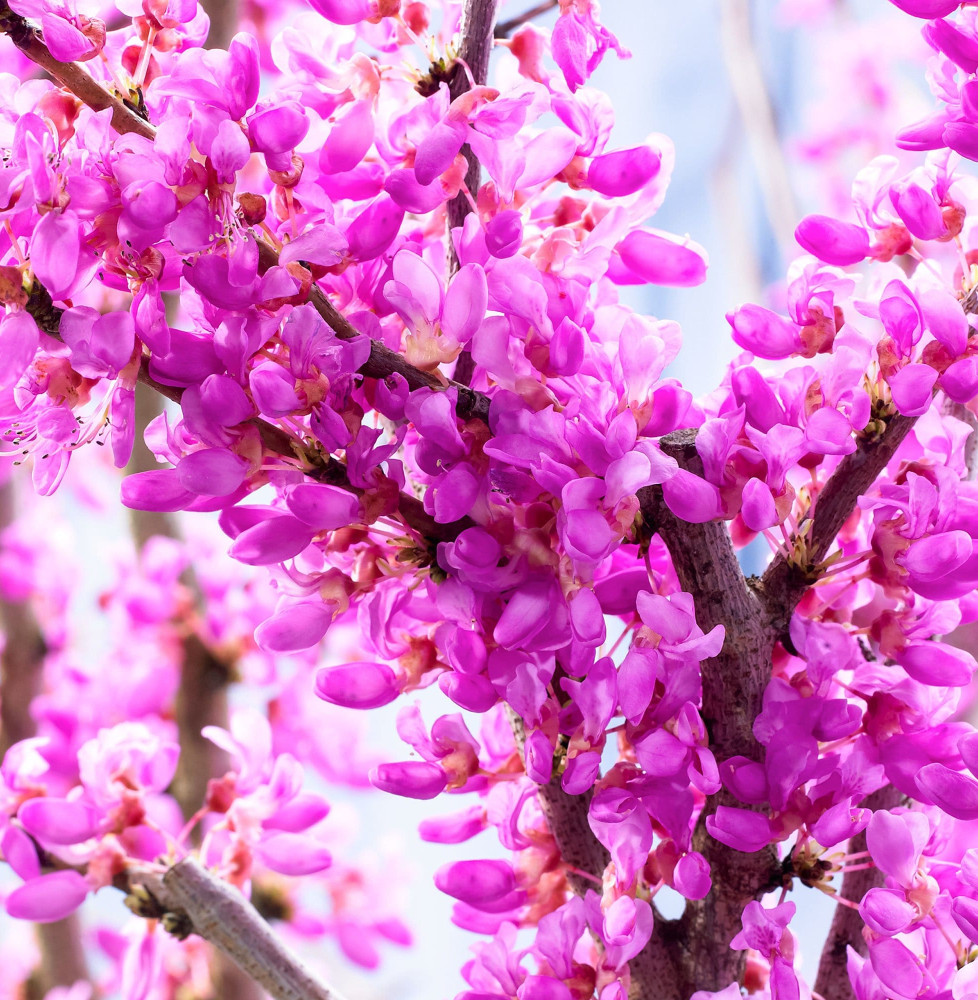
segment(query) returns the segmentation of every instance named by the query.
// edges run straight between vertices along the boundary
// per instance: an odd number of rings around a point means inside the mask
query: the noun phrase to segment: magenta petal
[[[15,873],[25,880],[35,879],[40,876],[40,865],[36,849],[32,838],[19,827],[12,824],[7,826],[0,841],[0,850],[3,854],[3,858]]]
[[[180,483],[185,489],[200,495],[225,496],[234,492],[244,480],[250,465],[239,456],[225,449],[213,448],[194,452],[184,457],[177,466],[176,470]]]
[[[870,958],[873,970],[882,984],[899,997],[918,997],[924,984],[924,977],[919,959],[901,942],[892,938],[883,938],[870,945]]]
[[[474,860],[451,863],[442,867],[435,873],[434,880],[438,889],[450,896],[476,906],[494,901],[506,896],[516,888],[516,883],[513,869],[509,862],[498,860]]]
[[[862,227],[821,215],[811,215],[802,220],[795,232],[796,241],[805,250],[826,263],[839,266],[851,265],[863,260],[869,255],[870,247],[868,235]]]
[[[340,263],[349,248],[347,240],[343,233],[335,227],[325,223],[320,223],[314,228],[286,244],[279,258],[281,264],[297,261],[305,261],[327,267],[331,267]]]
[[[372,785],[380,790],[406,797],[418,799],[432,799],[441,793],[447,785],[447,779],[444,771],[437,765],[421,761],[383,764],[371,770],[368,777]]]
[[[361,503],[356,496],[340,488],[324,484],[310,483],[301,483],[290,490],[287,497],[287,504],[291,512],[303,522],[318,531],[339,529],[357,523],[362,519]]]
[[[255,630],[255,639],[261,649],[274,653],[291,653],[309,649],[320,641],[328,630],[333,618],[333,610],[318,599],[284,606]]]
[[[690,852],[681,858],[674,869],[673,880],[673,887],[688,899],[702,899],[709,893],[712,883],[709,865],[704,857],[697,852]]]
[[[910,364],[889,376],[888,380],[894,404],[903,415],[916,416],[923,414],[929,408],[938,374],[935,369],[925,364]]]
[[[98,828],[98,815],[92,807],[80,801],[50,798],[33,798],[23,803],[18,812],[18,818],[28,833],[42,841],[59,845],[70,845],[80,843],[94,836]]]
[[[911,183],[901,186],[891,187],[891,199],[897,212],[911,234],[921,240],[934,240],[948,232],[940,207],[931,194],[916,184]]]
[[[310,527],[291,515],[282,514],[264,520],[240,533],[229,550],[230,555],[238,561],[251,565],[269,565],[285,561],[299,554],[310,542],[315,532]]]
[[[645,145],[634,148],[608,153],[595,157],[588,168],[587,183],[595,191],[608,197],[622,197],[632,194],[640,189],[659,173],[661,162],[661,153]]]
[[[744,522],[751,531],[759,532],[775,525],[780,520],[771,491],[766,484],[755,478],[751,478],[743,488],[741,515]]]
[[[54,300],[62,299],[70,293],[81,266],[81,225],[72,215],[50,212],[42,216],[34,231],[31,246],[31,263],[37,276]]]
[[[53,56],[63,62],[83,61],[96,53],[96,48],[92,41],[72,24],[53,13],[46,12],[41,15],[41,24],[44,41]]]
[[[679,287],[688,287],[700,284],[706,279],[707,261],[706,251],[696,243],[662,232],[642,229],[630,233],[615,248],[624,264],[632,271],[651,284]]]
[[[719,493],[714,485],[686,470],[680,468],[674,476],[662,484],[663,496],[669,509],[680,518],[690,523],[704,523],[720,516],[721,506]]]
[[[735,808],[719,806],[714,815],[706,817],[707,832],[715,839],[737,850],[749,853],[759,851],[771,841],[772,837],[770,820],[762,814]]]
[[[978,357],[971,356],[962,359],[951,364],[940,376],[940,387],[950,399],[958,403],[969,403],[978,393]]]
[[[959,895],[952,904],[951,913],[956,924],[974,943],[978,943],[978,901]]]
[[[338,25],[350,25],[355,24],[370,16],[370,6],[368,0],[308,0],[311,7],[327,19]]]
[[[397,676],[389,666],[380,663],[354,662],[339,666],[323,668],[317,672],[315,683],[316,694],[325,701],[345,707],[361,709],[372,709],[390,703],[399,695],[401,688]]]
[[[330,808],[329,803],[319,795],[311,792],[302,792],[284,806],[278,809],[275,814],[264,822],[265,829],[271,829],[294,833],[300,833],[317,824],[329,814]]]
[[[469,840],[487,827],[486,809],[481,805],[475,805],[461,812],[449,816],[428,818],[419,823],[418,831],[422,840],[435,843],[459,843]]]
[[[327,848],[313,838],[300,833],[290,833],[286,832],[273,835],[261,841],[257,847],[257,853],[263,864],[274,871],[291,876],[306,875],[321,871],[329,867],[332,860],[331,855]]]
[[[33,360],[39,344],[39,330],[33,318],[28,312],[10,312],[0,316],[0,389],[14,385],[27,369]]]
[[[6,911],[12,917],[39,923],[46,923],[60,920],[72,913],[84,902],[89,890],[88,882],[76,871],[60,871],[32,879],[10,893],[6,900]]]
[[[876,932],[890,936],[903,932],[913,923],[917,915],[915,907],[909,903],[904,892],[896,889],[872,888],[864,896],[859,907],[860,914],[868,925]]]
[[[975,662],[970,653],[939,642],[930,642],[910,645],[894,656],[910,676],[921,683],[936,686],[964,687],[969,683],[975,670]]]
[[[896,7],[913,16],[928,20],[945,17],[959,8],[961,0],[890,0]]]
[[[182,510],[197,499],[197,494],[185,489],[175,469],[169,469],[132,474],[124,479],[121,488],[121,496],[123,504],[132,509],[140,510],[173,511]]]
[[[790,320],[762,306],[747,304],[725,316],[731,326],[733,339],[741,347],[762,358],[774,360],[784,359],[801,350],[800,328]]]
[[[916,775],[916,784],[927,798],[950,815],[958,819],[971,820],[978,818],[978,781],[962,773],[953,771],[940,763],[925,765]]]
[[[483,322],[488,304],[488,289],[485,271],[478,265],[471,262],[462,266],[450,281],[441,312],[441,326],[444,332],[460,343],[467,343]]]

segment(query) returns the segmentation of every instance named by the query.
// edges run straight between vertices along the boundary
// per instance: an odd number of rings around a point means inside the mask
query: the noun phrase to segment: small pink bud
[[[353,662],[340,666],[325,668],[318,671],[315,682],[316,692],[319,697],[328,702],[345,707],[361,709],[373,709],[392,702],[401,692],[397,676],[389,666],[380,663],[362,662]]]
[[[433,799],[445,789],[447,782],[445,772],[437,765],[425,762],[403,762],[380,765],[369,772],[369,779],[372,785],[380,790],[410,798],[421,799]]]

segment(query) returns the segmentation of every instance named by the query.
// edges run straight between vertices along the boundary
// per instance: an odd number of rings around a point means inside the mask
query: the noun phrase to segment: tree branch
[[[778,130],[776,118],[753,37],[750,0],[720,0],[720,21],[722,49],[728,75],[748,139],[768,222],[783,254],[788,258],[794,248],[794,220],[798,218],[793,191]]]
[[[855,451],[844,457],[825,485],[814,499],[803,547],[798,559],[789,560],[783,555],[776,556],[762,577],[761,588],[769,619],[774,627],[782,633],[787,627],[792,612],[814,579],[815,568],[825,557],[845,522],[855,508],[858,498],[868,491],[889,462],[916,421],[916,417],[893,414],[886,418],[880,433],[862,436]]]
[[[658,532],[668,549],[682,588],[693,596],[698,625],[705,633],[719,624],[725,628],[724,644],[718,655],[702,662],[702,716],[718,763],[738,754],[757,761],[763,756],[752,730],[770,674],[775,635],[766,622],[761,603],[745,581],[724,521],[689,524],[668,510],[659,488],[647,487],[638,492],[647,532]],[[703,821],[721,805],[743,808],[743,804],[723,789],[708,798],[693,838],[693,847],[704,855],[714,874],[714,885],[705,899],[688,901],[676,932],[683,945],[677,954],[676,975],[686,996],[695,990],[719,990],[742,977],[747,954],[726,947],[739,928],[744,906],[780,884],[780,865],[773,847],[749,855],[729,848],[708,835]],[[676,459],[681,468],[702,476],[703,466],[695,448],[695,431],[684,429],[661,439],[662,451]],[[650,943],[645,950],[667,947],[668,938]],[[644,983],[647,996],[657,995]],[[651,964],[655,956],[644,957]]]
[[[847,950],[850,946],[863,957],[867,954],[867,945],[862,933],[864,922],[856,909],[838,903],[821,955],[814,991],[829,1000],[855,1000],[847,969]],[[884,873],[874,866],[860,870],[845,872],[840,892],[841,897],[858,904],[869,890],[883,885]],[[867,796],[861,805],[874,811],[892,809],[903,801],[901,794],[893,785],[886,785]],[[850,840],[847,853],[865,852],[867,848],[866,833],[862,832]]]
[[[0,0],[0,32],[8,34],[21,51],[40,66],[85,104],[97,111],[112,108],[112,125],[120,134],[135,133],[153,141],[156,133],[154,127],[142,118],[123,100],[111,94],[77,63],[61,63],[51,55],[37,30],[28,21],[11,11],[6,0]],[[423,387],[434,389],[446,389],[444,381],[435,375],[416,368],[378,341],[371,340],[370,356],[360,372],[368,377],[385,378],[396,373],[403,376],[412,390]],[[313,284],[308,299],[340,339],[350,339],[360,335],[332,305],[320,287]],[[489,397],[464,385],[448,382],[459,390],[456,411],[460,418],[488,421]],[[262,239],[258,239],[260,267],[266,270],[279,262],[278,252]],[[485,0],[470,0],[477,4]]]
[[[470,89],[469,72],[475,85],[484,85],[487,80],[489,59],[494,40],[494,26],[499,0],[465,0],[461,22],[461,38],[457,60],[449,85],[451,99],[455,100]],[[472,208],[466,193],[461,192],[447,203],[448,253],[449,274],[453,274],[459,269],[459,262],[451,236],[453,230],[462,226]],[[461,149],[467,163],[465,182],[468,191],[474,199],[481,184],[481,167],[477,157],[467,142]],[[474,366],[471,352],[464,348],[458,358],[455,369],[455,381],[466,386],[471,382]]]
[[[316,980],[292,951],[285,946],[250,902],[237,890],[204,868],[189,855],[162,874],[152,869],[131,868],[129,874],[130,887],[142,887],[148,892],[152,905],[160,908],[153,915],[163,917],[167,926],[179,929],[182,934],[190,929],[229,957],[276,1000],[344,1000],[339,994]]]
[[[43,690],[44,661],[48,651],[44,636],[28,600],[20,603],[0,597],[0,625],[3,631],[3,651],[0,660],[0,761],[13,744],[36,735],[37,729],[31,710],[33,701]],[[81,928],[77,915],[73,914],[59,921],[34,925],[42,959],[37,972],[44,993],[57,986],[70,987],[76,982],[90,980],[81,937]],[[9,478],[0,489],[0,527],[5,528],[14,522],[16,514],[14,481]]]
[[[529,9],[522,14],[498,23],[494,31],[494,38],[499,40],[508,38],[511,34],[524,24],[558,7],[560,0],[545,0]]]
[[[406,494],[400,494],[396,511],[406,524],[430,543],[454,540],[460,532],[474,524],[468,517],[446,524],[438,522],[426,512],[422,501]],[[56,340],[61,340],[59,326],[63,310],[54,306],[48,293],[36,279],[26,308],[42,331]],[[304,470],[305,474],[316,481],[339,487],[362,497],[366,491],[350,482],[344,465],[331,455],[316,460],[312,467]],[[293,446],[294,440],[286,431],[260,418],[253,418],[248,422],[256,427],[265,449],[289,459],[297,460],[298,456]],[[167,399],[179,404],[183,392],[182,388],[161,384],[150,375],[148,358],[142,357],[137,380]]]

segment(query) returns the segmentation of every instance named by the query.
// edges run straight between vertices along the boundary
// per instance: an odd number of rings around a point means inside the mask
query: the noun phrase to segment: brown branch
[[[844,457],[815,499],[804,547],[803,565],[778,554],[762,577],[761,588],[771,625],[781,632],[785,630],[795,607],[813,581],[815,569],[828,553],[843,525],[855,508],[858,498],[868,491],[889,462],[916,421],[915,417],[894,414],[886,418],[879,433],[861,436],[855,451]]]
[[[13,744],[36,735],[37,729],[31,710],[33,700],[42,692],[44,663],[47,647],[41,628],[27,600],[19,603],[0,597],[0,626],[3,630],[4,642],[0,666],[0,761]],[[89,981],[89,973],[81,938],[81,927],[76,913],[60,921],[34,925],[42,959],[36,973],[43,993],[57,986],[69,987],[79,981]],[[0,528],[13,524],[16,513],[14,482],[9,479],[0,489]]]
[[[520,15],[519,15],[497,24],[494,31],[494,38],[498,40],[506,39],[521,26],[538,17],[558,7],[560,0],[544,0]]]
[[[702,663],[702,716],[718,763],[739,754],[758,761],[762,754],[752,730],[770,674],[775,635],[764,619],[763,607],[743,576],[724,521],[690,524],[673,514],[664,502],[660,489],[648,487],[638,493],[648,534],[657,531],[669,550],[682,589],[693,595],[697,622],[704,633],[721,624],[726,632],[721,652]],[[675,974],[686,996],[695,990],[719,990],[743,975],[747,954],[726,947],[739,928],[744,907],[780,883],[780,865],[772,847],[749,855],[727,847],[708,835],[703,821],[721,805],[743,808],[725,789],[708,798],[693,840],[693,847],[704,855],[714,875],[713,887],[705,899],[688,901],[681,919],[665,940],[651,941],[640,958],[650,965],[662,967],[666,959],[660,951],[675,939],[682,941],[682,948],[674,954]],[[661,440],[662,451],[676,459],[680,467],[702,476],[702,465],[695,448],[695,430],[674,432]],[[649,984],[643,983],[644,995],[653,996]]]
[[[112,125],[120,134],[135,133],[151,140],[155,138],[155,128],[134,112],[127,103],[104,88],[80,64],[59,62],[50,54],[37,30],[28,21],[12,12],[5,0],[0,0],[0,32],[8,34],[22,52],[45,70],[86,105],[96,110],[112,109]],[[378,341],[371,341],[370,356],[360,373],[373,378],[385,378],[395,373],[403,376],[412,390],[423,387],[442,390],[447,386],[438,376],[416,368]],[[332,305],[320,287],[313,285],[308,299],[340,339],[350,339],[360,335]],[[456,411],[460,418],[488,421],[490,399],[484,395],[458,383],[458,396]],[[258,239],[260,265],[264,270],[278,263],[279,253],[262,239]],[[492,0],[469,0],[476,4]]]
[[[489,59],[494,40],[494,26],[499,0],[465,0],[461,22],[461,40],[456,64],[449,84],[451,99],[455,100],[470,89],[469,73],[476,86],[484,85],[487,80]],[[447,203],[447,226],[448,230],[447,249],[449,275],[454,274],[459,269],[459,262],[451,236],[453,230],[462,226],[467,216],[472,210],[469,199],[463,191]],[[465,186],[474,199],[481,184],[481,166],[472,148],[466,143],[461,149],[467,163]],[[462,349],[455,367],[455,381],[468,387],[474,371],[474,362],[470,350]]]
[[[130,887],[142,886],[149,894],[151,905],[159,907],[158,915],[163,917],[167,925],[179,927],[182,933],[190,930],[207,940],[230,958],[276,1000],[343,1000],[338,993],[316,980],[291,950],[286,947],[250,902],[237,890],[201,866],[196,860],[188,856],[171,867],[162,875],[151,869],[131,868],[129,874]]]
[[[867,953],[867,945],[862,933],[864,923],[857,910],[842,904],[838,904],[821,954],[814,992],[829,1000],[855,1000],[847,969],[847,951],[849,946],[864,957]],[[845,872],[840,892],[841,897],[858,904],[869,890],[883,885],[885,875],[876,867]],[[892,809],[903,802],[902,794],[892,785],[886,785],[867,796],[861,805],[874,811]],[[847,853],[865,852],[867,847],[865,831],[850,840]]]
[[[205,48],[227,49],[238,27],[240,13],[238,0],[201,0],[201,5],[210,19],[210,24]]]

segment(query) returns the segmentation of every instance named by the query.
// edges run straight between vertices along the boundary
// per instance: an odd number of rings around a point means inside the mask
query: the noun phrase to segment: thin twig
[[[494,31],[494,38],[498,40],[506,39],[521,26],[538,17],[558,7],[560,0],[544,0],[522,14],[497,24]]]
[[[796,605],[813,581],[812,570],[825,557],[846,520],[855,508],[858,498],[867,492],[894,455],[916,421],[916,417],[895,414],[887,417],[880,433],[864,436],[858,441],[856,450],[843,458],[815,499],[810,524],[803,522],[807,527],[807,536],[804,542],[804,566],[788,560],[784,554],[777,555],[763,575],[761,589],[770,619],[776,628],[784,630]]]
[[[798,216],[792,187],[779,134],[775,112],[765,81],[760,58],[755,45],[751,25],[751,0],[720,0],[720,24],[723,55],[731,85],[748,138],[769,225],[785,258],[790,257],[795,249],[794,234],[794,221]]]

